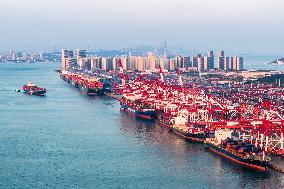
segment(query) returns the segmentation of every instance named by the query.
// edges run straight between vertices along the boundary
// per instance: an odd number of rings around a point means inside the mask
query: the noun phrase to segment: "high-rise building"
[[[148,56],[146,62],[146,66],[147,64],[146,69],[152,71],[156,71],[156,58],[154,54],[152,53],[148,53]]]
[[[197,58],[198,57],[191,57],[191,67],[193,67],[197,68],[198,67]]]
[[[227,68],[225,64],[225,62],[224,51],[219,51],[217,54],[217,69],[220,70],[225,70]]]
[[[85,64],[86,58],[77,58],[77,63],[81,69],[85,67]]]
[[[207,56],[210,57],[214,57],[214,55],[213,51],[209,50],[208,49]]]
[[[73,57],[73,51],[71,50],[66,49],[62,49],[62,69],[66,70],[70,68],[72,63],[74,62]]]
[[[102,66],[102,69],[108,71],[113,70],[113,59],[108,57],[103,57],[101,61],[102,63],[101,62]]]
[[[210,70],[214,69],[214,57],[205,56],[204,59],[204,70]]]
[[[237,60],[237,70],[243,70],[243,58],[242,57],[238,57]]]
[[[218,51],[217,56],[220,57],[224,57],[224,51]]]
[[[201,55],[197,57],[197,68],[198,72],[200,72],[204,71],[204,57],[202,57]]]
[[[95,70],[96,69],[102,69],[102,62],[101,64],[102,57],[91,57],[90,60],[91,69]]]
[[[224,71],[228,71],[229,70],[230,60],[231,60],[230,57],[224,57]]]
[[[121,62],[124,69],[128,69],[127,66],[127,59],[128,58],[124,57],[119,58],[121,59]]]
[[[176,63],[174,59],[170,58],[168,62],[169,70],[171,71],[175,71],[173,70],[177,69]]]
[[[139,71],[141,71],[145,70],[144,57],[140,56],[136,57],[135,58],[135,69]]]
[[[177,68],[184,68],[183,57],[181,56],[176,56],[175,55],[174,60],[177,66]]]
[[[84,67],[85,68],[89,70],[91,69],[91,58],[84,58],[85,60],[84,64],[85,62]],[[82,57],[82,59],[83,59],[83,58]]]
[[[243,58],[241,57],[232,57],[231,66],[231,70],[236,70],[234,71],[241,70],[243,69]]]
[[[78,62],[80,58],[86,58],[87,57],[86,54],[86,50],[82,49],[78,49],[76,50],[77,54],[77,60]]]
[[[224,63],[224,57],[222,56],[218,56],[217,59],[217,69],[220,70],[224,70],[224,66],[225,68]]]
[[[165,67],[164,62],[165,62],[163,57],[159,57],[161,58],[158,58],[158,68],[160,65],[162,69],[164,69],[164,65]]]
[[[191,67],[191,64],[190,57],[182,57],[182,62],[183,68],[189,69],[187,68]]]

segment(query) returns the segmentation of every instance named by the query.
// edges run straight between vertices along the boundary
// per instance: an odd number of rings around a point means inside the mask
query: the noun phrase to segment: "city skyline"
[[[115,1],[111,0],[101,1],[97,0],[93,1],[87,0],[79,1],[69,0],[41,2],[30,0],[22,2],[12,0],[0,3],[0,12],[2,26],[0,31],[1,51],[12,48],[20,50],[45,51],[51,49],[55,46],[59,49],[65,47],[71,48],[98,49],[120,49],[124,47],[134,47],[143,44],[158,47],[162,41],[166,40],[171,48],[190,50],[199,49],[203,51],[209,49],[223,49],[228,52],[243,52],[263,54],[281,54],[283,50],[284,35],[281,22],[284,18],[281,12],[284,2],[279,0],[266,1],[252,0],[248,2],[244,0],[232,1],[219,0],[212,2],[208,0],[197,1],[193,0],[189,1],[183,0],[173,1],[149,0],[141,1],[125,0]]]

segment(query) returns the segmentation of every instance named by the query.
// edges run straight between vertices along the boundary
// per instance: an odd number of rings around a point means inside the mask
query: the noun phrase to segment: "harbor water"
[[[32,64],[0,63],[0,183],[0,188],[135,188],[280,188],[284,188],[284,175],[271,170],[265,173],[261,173],[244,168],[206,150],[202,144],[191,143],[171,133],[167,129],[160,126],[154,121],[143,121],[120,111],[118,101],[106,96],[96,97],[89,97],[81,94],[79,90],[64,82],[54,70],[60,67],[59,63],[36,63]],[[30,81],[34,81],[38,85],[47,89],[46,97],[31,96],[14,91]]]

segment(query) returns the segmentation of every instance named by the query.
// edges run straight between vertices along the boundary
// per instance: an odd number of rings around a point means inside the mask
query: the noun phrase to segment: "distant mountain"
[[[126,54],[126,52],[123,52],[119,50],[98,50],[94,52],[87,52],[88,55],[94,55],[98,56],[109,57],[120,56]]]

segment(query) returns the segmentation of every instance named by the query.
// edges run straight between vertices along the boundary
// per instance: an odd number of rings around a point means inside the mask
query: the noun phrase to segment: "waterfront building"
[[[158,60],[158,66],[161,66],[162,69],[164,69],[164,65],[165,67],[164,62],[165,62],[163,57],[160,57]]]
[[[204,70],[213,70],[215,68],[214,63],[214,52],[210,50],[208,50],[207,54],[206,63],[206,67],[208,67]]]
[[[152,71],[156,71],[156,58],[154,54],[152,53],[148,53],[148,56],[146,60],[146,69]]]
[[[241,57],[232,57],[231,66],[231,70],[238,71],[238,70],[242,70],[243,68],[243,58]]]
[[[112,61],[112,66],[113,70],[117,70],[115,71],[119,70],[119,58],[118,57],[114,57]]]
[[[82,49],[78,49],[76,50],[77,54],[77,60],[78,62],[80,58],[86,58],[87,57],[86,54],[86,50]]]
[[[135,57],[135,69],[139,71],[141,71],[145,70],[144,58],[141,56],[137,56],[139,57]]]
[[[127,66],[127,60],[129,60],[125,57],[121,57],[121,62],[124,69],[128,69]]]
[[[209,50],[207,52],[207,56],[210,57],[214,57],[214,55],[213,51]]]
[[[119,70],[119,65],[118,63],[120,59],[124,69],[129,70],[147,71],[156,72],[159,68],[159,64],[164,70],[173,71],[178,69],[178,68],[186,70],[195,70],[199,72],[202,72],[214,69],[214,55],[213,51],[209,50],[207,51],[207,55],[202,57],[201,53],[191,57],[187,56],[181,56],[179,55],[170,57],[162,56],[156,56],[156,54],[151,52],[147,52],[147,56],[137,55],[122,56],[108,57],[99,57],[95,56],[89,57],[86,56],[86,50],[81,49],[77,49],[77,59],[74,60],[81,69],[85,68],[90,69],[102,69],[107,71],[114,70]],[[224,51],[219,51],[217,54],[217,62],[216,67],[220,70],[226,71],[231,70],[241,70],[243,67],[243,61],[242,57],[224,57]],[[67,70],[74,61],[73,55],[73,51],[64,49],[62,49],[62,67]],[[35,58],[38,56],[35,53]]]
[[[198,63],[197,57],[191,57],[191,67],[193,67],[197,68],[198,66],[197,67]]]
[[[224,57],[222,56],[218,56],[217,59],[217,69],[220,70],[224,70]]]
[[[169,71],[173,71],[177,69],[176,62],[175,63],[174,59],[170,58],[168,62],[168,69]]]
[[[182,69],[183,68],[189,69],[187,68],[191,67],[191,63],[190,58],[189,56],[185,57],[182,57],[182,67],[183,65]]]
[[[197,57],[197,68],[198,72],[200,72],[204,71],[204,57],[203,57],[199,54]]]
[[[205,71],[214,69],[214,57],[205,56],[204,58],[203,56],[204,60],[204,69]]]
[[[226,59],[226,57],[224,57],[224,51],[219,51],[217,54],[217,69],[220,70],[226,70],[227,68],[226,64],[225,66],[225,61],[228,61],[224,59]]]
[[[179,68],[183,68],[184,66],[183,60],[182,56],[175,56],[174,59],[175,63],[178,69]]]
[[[66,70],[70,68],[72,63],[73,63],[73,51],[68,49],[62,49],[61,57],[62,61],[62,69]]]
[[[113,59],[108,57],[103,57],[102,60],[102,70],[108,71],[113,70]]]
[[[220,57],[224,57],[224,51],[218,51],[217,56]]]
[[[229,57],[224,57],[224,69],[222,70],[227,71],[229,70],[229,68],[231,58]]]
[[[81,69],[85,67],[85,60],[87,59],[83,58],[79,58],[79,60],[77,57],[77,63]]]
[[[99,57],[92,57],[90,58],[91,64],[91,69],[93,69],[94,70],[99,68]]]
[[[90,70],[91,70],[91,58],[84,58],[85,62],[84,63],[84,68]]]

